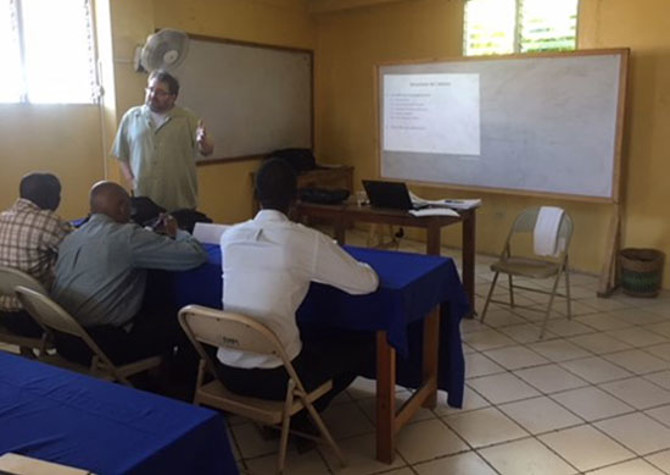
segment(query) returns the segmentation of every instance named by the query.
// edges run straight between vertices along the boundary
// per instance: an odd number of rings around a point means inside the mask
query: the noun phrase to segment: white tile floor
[[[670,292],[664,292],[656,299],[637,299],[618,293],[607,299],[596,298],[597,278],[593,276],[572,274],[573,320],[565,318],[565,300],[558,299],[544,340],[538,340],[540,313],[491,306],[484,325],[475,319],[462,322],[466,368],[466,392],[463,410],[447,407],[442,392],[435,410],[423,410],[400,432],[394,464],[388,466],[374,461],[374,383],[361,378],[323,415],[348,457],[349,465],[341,469],[325,448],[299,456],[291,446],[286,473],[397,474],[533,475],[585,473],[603,475],[670,474]],[[258,432],[242,419],[231,420],[231,432],[238,451],[240,468],[252,474],[272,473],[277,446],[260,444]],[[490,284],[489,257],[478,255],[476,274],[477,310],[481,309]],[[543,296],[530,292],[516,299],[525,304],[540,305]],[[400,249],[421,252],[422,243],[403,242]],[[361,245],[366,236],[354,232],[349,241]],[[447,249],[443,253],[459,259],[459,252]],[[399,398],[408,391],[398,387]],[[500,298],[506,294],[502,286]]]
[[[463,409],[448,408],[442,392],[435,410],[423,410],[400,432],[394,464],[381,464],[374,459],[374,381],[359,379],[323,414],[350,463],[341,469],[330,452],[323,447],[301,455],[290,445],[286,474],[392,474],[539,475],[564,474],[625,475],[670,474],[670,292],[664,292],[656,299],[637,299],[618,293],[607,299],[596,298],[597,277],[572,274],[573,321],[566,321],[564,300],[557,300],[545,340],[539,341],[538,314],[492,307],[484,325],[475,320],[463,321],[462,329],[466,359],[466,391]],[[229,423],[236,456],[242,473],[273,474],[278,441],[264,441],[255,426],[240,418],[230,417]],[[490,257],[478,256],[476,274],[477,310],[481,310],[490,281]],[[421,252],[422,243],[403,242],[400,249]],[[542,302],[540,294],[529,294],[522,300],[533,305]],[[349,242],[364,244],[366,235],[354,232]],[[408,397],[408,390],[397,387],[398,400]],[[458,251],[445,249],[443,253],[459,260]]]

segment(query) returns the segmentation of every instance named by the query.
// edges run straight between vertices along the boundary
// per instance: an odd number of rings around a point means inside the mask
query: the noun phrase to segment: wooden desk
[[[376,435],[377,459],[387,463],[392,463],[398,433],[420,407],[435,407],[437,388],[447,390],[448,405],[461,408],[464,388],[464,364],[459,324],[469,305],[454,263],[451,258],[364,248],[347,247],[346,251],[357,260],[368,263],[380,276],[380,287],[374,293],[362,295],[350,295],[325,284],[313,283],[297,314],[297,320],[302,332],[316,327],[376,332],[377,357],[361,364],[362,376],[377,378],[376,407]],[[156,272],[149,281],[149,285],[158,286],[155,298],[163,299],[166,294],[174,296],[177,307],[192,303],[221,309],[222,295],[221,254],[219,246],[205,245],[209,255],[208,261],[198,268],[179,272]],[[400,407],[396,408],[395,391],[396,383],[416,389],[411,398]],[[167,278],[167,282],[159,282],[159,275]]]
[[[323,165],[317,165],[320,167],[315,169],[301,173],[297,177],[297,183],[298,189],[307,188],[343,188],[348,190],[352,194],[354,193],[353,172],[355,167],[344,165],[333,165],[329,166]],[[259,209],[259,204],[255,197],[255,192],[252,204],[252,215],[255,215]],[[250,177],[252,190],[255,190],[255,172],[251,172]]]
[[[358,206],[354,203],[346,203],[339,205],[323,205],[300,202],[295,207],[296,218],[317,218],[333,223],[335,230],[335,237],[339,244],[345,244],[346,230],[353,222],[363,222],[426,228],[426,253],[430,255],[440,255],[441,249],[441,229],[446,226],[457,223],[462,223],[462,281],[471,306],[470,318],[474,313],[474,283],[476,208],[460,211],[460,217],[444,216],[435,216],[415,217],[404,211],[374,208],[369,206]]]

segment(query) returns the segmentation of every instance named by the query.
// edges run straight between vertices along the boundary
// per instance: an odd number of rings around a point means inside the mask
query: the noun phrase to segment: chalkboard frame
[[[393,180],[400,180],[431,187],[442,187],[459,190],[488,192],[520,196],[545,197],[597,203],[616,203],[620,202],[622,176],[621,168],[624,133],[624,122],[626,111],[628,72],[628,65],[630,52],[629,48],[610,48],[608,49],[594,49],[563,52],[550,52],[504,55],[440,58],[424,60],[386,62],[375,65],[374,99],[377,163],[377,175],[383,178]],[[588,194],[558,192],[539,189],[524,189],[493,186],[465,185],[454,182],[418,179],[392,175],[384,172],[382,108],[383,100],[383,76],[389,70],[393,71],[406,66],[414,67],[428,66],[432,72],[436,64],[463,63],[515,60],[532,61],[537,59],[581,57],[583,56],[617,56],[619,60],[617,75],[618,87],[615,108],[613,153],[611,159],[611,191],[606,195],[596,196]]]
[[[172,71],[180,81],[182,87],[177,101],[178,105],[191,109],[198,116],[203,118],[209,134],[213,137],[215,144],[214,153],[208,157],[200,157],[197,161],[198,166],[222,163],[257,160],[276,149],[299,146],[312,149],[314,145],[314,51],[309,49],[267,44],[187,33],[190,40],[189,52],[184,62]],[[221,54],[225,54],[226,48],[233,47],[239,52],[260,53],[272,56],[281,62],[283,57],[294,62],[300,58],[307,60],[309,64],[305,71],[299,71],[300,76],[299,80],[301,85],[308,85],[301,93],[300,101],[308,101],[309,115],[308,131],[302,129],[294,134],[300,134],[301,144],[278,142],[259,150],[247,151],[236,153],[226,153],[216,142],[223,136],[231,133],[229,129],[217,130],[209,120],[204,116],[212,111],[203,111],[203,106],[194,107],[190,103],[189,96],[194,93],[193,79],[184,78],[184,68],[189,67],[189,58],[193,57],[194,42],[202,42],[208,45],[221,47]],[[253,121],[261,132],[266,122],[280,119],[269,112],[267,108],[257,107],[245,109],[246,114],[255,114]],[[208,87],[208,94],[216,94],[216,88],[205,86],[211,82],[211,77],[207,77],[203,84],[195,86],[198,94],[203,88]],[[233,88],[239,86],[241,90],[231,93],[228,89],[225,93],[231,96],[240,93],[247,84],[233,84]],[[249,74],[268,74],[267,70],[249,71]],[[227,113],[234,118],[230,111],[221,111],[222,117],[226,117]],[[202,103],[202,98],[198,97],[198,102]],[[253,67],[248,63],[244,67]],[[302,123],[300,127],[306,127]]]

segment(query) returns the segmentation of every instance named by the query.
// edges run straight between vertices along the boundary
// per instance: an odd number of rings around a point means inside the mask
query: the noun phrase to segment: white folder
[[[550,207],[542,206],[539,212],[534,231],[533,241],[535,254],[541,256],[558,256],[564,243],[558,243],[558,233],[564,210],[557,207]]]
[[[195,224],[193,235],[196,239],[202,243],[213,244],[219,244],[221,236],[231,225],[199,222]]]

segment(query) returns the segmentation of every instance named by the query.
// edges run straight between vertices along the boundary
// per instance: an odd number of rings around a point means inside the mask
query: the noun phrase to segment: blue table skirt
[[[0,352],[0,454],[11,452],[86,469],[99,474],[237,474],[238,470],[227,437],[224,418],[216,412],[75,373]]]
[[[460,330],[460,320],[469,311],[469,304],[452,259],[438,256],[360,248],[346,246],[345,250],[358,260],[369,263],[380,276],[380,288],[370,295],[353,296],[327,285],[313,283],[297,314],[301,331],[317,327],[362,331],[386,330],[389,343],[398,351],[398,382],[406,387],[417,387],[421,380],[421,350],[423,318],[438,304],[443,303],[440,332],[439,387],[448,391],[448,404],[461,408],[464,382],[464,366]],[[208,245],[209,261],[199,268],[184,272],[167,273],[167,282],[156,284],[162,278],[154,277],[154,292],[165,297],[166,284],[178,307],[193,303],[215,308],[222,308],[222,292],[221,258],[219,247]],[[371,362],[365,376],[374,377],[374,362]]]

